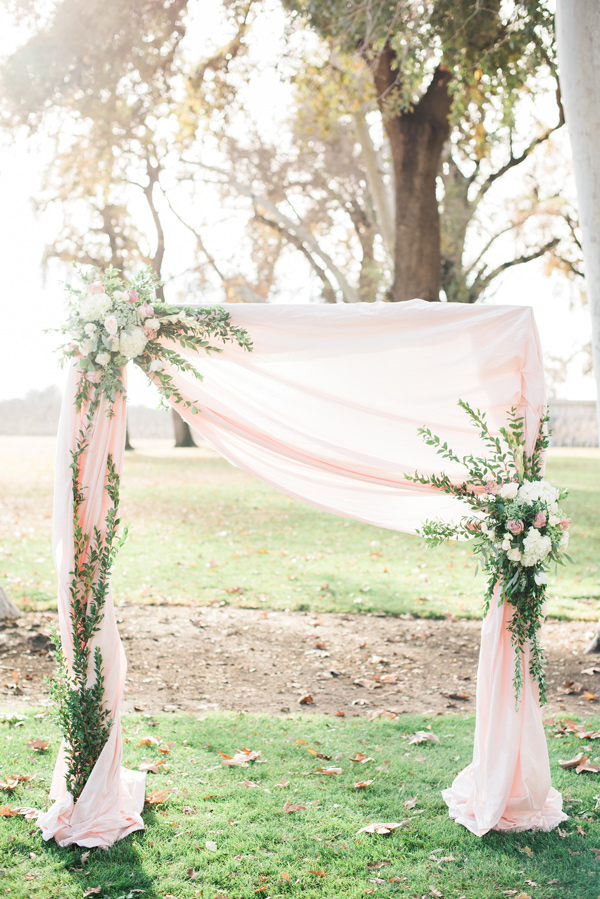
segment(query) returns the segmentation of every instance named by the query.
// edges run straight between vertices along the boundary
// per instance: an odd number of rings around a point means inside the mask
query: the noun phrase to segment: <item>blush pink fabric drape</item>
[[[127,834],[144,827],[141,815],[145,798],[145,774],[121,767],[122,749],[120,708],[126,672],[126,659],[118,632],[110,587],[102,623],[91,644],[101,648],[105,681],[105,697],[113,723],[110,736],[76,804],[65,783],[66,767],[63,744],[60,748],[49,795],[56,802],[37,818],[44,840],[54,838],[60,846],[72,845],[107,848]],[[85,410],[78,414],[75,405],[78,372],[73,367],[69,373],[61,414],[56,455],[53,536],[54,559],[58,575],[58,605],[60,633],[63,650],[68,660],[73,659],[73,643],[70,622],[70,573],[73,569],[73,524],[71,470],[71,454],[83,423]],[[114,405],[114,417],[108,418],[106,401],[102,401],[94,416],[88,447],[82,459],[82,481],[86,496],[82,519],[83,532],[91,533],[95,524],[101,526],[107,510],[105,483],[107,455],[112,454],[117,473],[122,471],[126,421],[124,399],[119,397]]]
[[[414,532],[426,517],[457,518],[465,512],[457,501],[406,480],[405,473],[444,471],[462,481],[463,471],[441,459],[416,433],[420,426],[430,427],[460,454],[484,454],[478,436],[457,404],[459,397],[486,412],[492,430],[504,425],[507,410],[514,406],[525,416],[528,448],[532,450],[545,400],[539,341],[531,309],[518,307],[473,307],[416,300],[400,304],[357,304],[350,306],[300,306],[244,305],[227,307],[235,324],[246,328],[255,345],[252,354],[227,343],[222,353],[209,356],[183,351],[206,379],[202,382],[168,368],[182,396],[203,410],[197,416],[181,405],[177,409],[224,458],[281,490],[325,510],[387,528]],[[515,662],[505,626],[506,607],[493,605],[484,625],[474,761],[444,795],[452,816],[478,834],[513,821],[518,826],[551,828],[563,820],[559,797],[551,788],[546,745],[537,698],[530,683],[518,712],[514,712],[511,665]],[[55,805],[38,820],[46,838],[83,845],[108,845],[141,826],[142,777],[121,768],[120,731],[116,722],[112,735],[75,807],[64,787],[64,762],[59,758],[52,788]],[[62,639],[69,653],[68,576],[72,548],[69,451],[80,422],[73,408],[74,378],[72,374],[61,420],[56,479],[55,537]],[[120,471],[124,432],[124,405],[118,404],[114,420],[98,414],[84,469],[90,523],[99,520],[106,452],[112,451]],[[126,664],[110,606],[99,639],[107,673],[107,700],[117,722]]]

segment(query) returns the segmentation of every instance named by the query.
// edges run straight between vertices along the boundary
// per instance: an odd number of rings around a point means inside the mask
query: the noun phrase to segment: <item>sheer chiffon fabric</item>
[[[126,671],[126,660],[116,624],[112,595],[109,587],[102,624],[92,640],[92,654],[97,645],[101,649],[105,682],[105,698],[113,723],[110,736],[77,802],[67,790],[65,778],[67,769],[64,743],[60,748],[49,795],[56,802],[37,818],[44,840],[54,838],[60,846],[71,845],[107,848],[127,834],[144,827],[141,815],[145,797],[145,774],[121,767],[122,749],[120,709]],[[82,427],[85,409],[79,414],[75,407],[78,372],[72,367],[69,375],[61,412],[56,458],[53,533],[54,560],[58,575],[58,605],[60,634],[63,650],[68,661],[73,659],[73,641],[70,623],[70,573],[74,567],[73,544],[73,499],[71,479],[71,455]],[[95,525],[102,526],[108,506],[108,498],[104,488],[107,456],[111,453],[119,475],[122,469],[126,421],[124,399],[116,399],[114,417],[108,418],[105,400],[95,413],[88,446],[81,460],[82,483],[85,491],[82,519],[83,532],[90,533]]]
[[[474,307],[413,301],[399,304],[356,304],[351,306],[245,305],[227,307],[235,324],[246,328],[255,346],[251,354],[230,343],[211,356],[182,350],[206,379],[200,382],[167,366],[182,397],[203,410],[197,415],[180,403],[176,408],[223,457],[277,488],[322,509],[382,527],[414,532],[428,516],[455,520],[465,513],[459,502],[408,480],[405,474],[446,472],[459,481],[465,476],[460,467],[441,459],[417,434],[418,427],[429,427],[460,454],[483,454],[484,448],[457,402],[460,398],[485,411],[492,431],[505,424],[507,411],[514,406],[525,417],[528,449],[533,450],[545,398],[539,341],[531,309],[519,307]],[[513,820],[519,828],[552,827],[561,821],[560,797],[551,790],[546,747],[537,697],[530,682],[518,712],[514,712],[511,666],[515,662],[506,631],[505,606],[493,606],[485,623],[479,681],[474,762],[444,795],[452,816],[478,834]],[[115,721],[110,739],[74,808],[65,789],[63,756],[59,757],[51,790],[56,804],[38,820],[47,839],[53,836],[62,844],[109,845],[142,825],[143,777],[121,769],[119,709],[126,668],[111,601],[97,640],[105,660],[107,701]],[[76,374],[72,371],[61,420],[56,474],[55,551],[60,584],[59,609],[64,651],[72,647],[69,623],[68,574],[72,566],[72,521],[69,455],[80,423],[73,404]],[[112,420],[99,411],[84,462],[87,525],[102,521],[105,460],[110,450],[120,471],[125,430],[124,403],[118,403]]]

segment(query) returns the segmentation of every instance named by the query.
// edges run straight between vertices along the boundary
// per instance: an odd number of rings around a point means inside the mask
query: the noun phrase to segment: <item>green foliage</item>
[[[509,412],[507,426],[499,428],[499,436],[490,432],[486,415],[460,399],[459,404],[469,416],[473,425],[479,432],[488,454],[481,459],[470,455],[460,458],[429,429],[421,428],[419,432],[427,445],[434,447],[440,456],[465,468],[467,477],[460,481],[447,475],[405,475],[407,480],[433,488],[461,500],[473,510],[471,516],[465,516],[456,524],[432,520],[426,521],[420,531],[432,548],[453,537],[475,537],[474,551],[481,555],[488,577],[484,608],[486,614],[495,594],[499,589],[499,601],[508,601],[514,609],[508,627],[517,657],[513,682],[517,706],[523,689],[525,648],[530,652],[529,671],[539,687],[541,703],[545,701],[544,660],[538,634],[545,616],[547,573],[550,563],[563,564],[570,523],[558,507],[558,499],[566,497],[567,491],[558,491],[542,479],[543,458],[549,442],[547,430],[548,414],[542,417],[532,455],[527,454],[525,446],[524,419],[513,409]]]
[[[104,703],[104,680],[101,650],[96,646],[92,651],[94,635],[100,630],[108,589],[110,573],[118,550],[126,538],[126,531],[118,538],[119,479],[111,454],[107,458],[107,472],[105,489],[110,501],[102,529],[95,525],[92,537],[84,531],[82,525],[82,508],[85,501],[85,491],[81,474],[81,460],[88,447],[89,435],[93,426],[95,406],[91,403],[75,448],[72,453],[73,533],[74,563],[70,585],[70,634],[73,645],[73,659],[68,661],[62,648],[60,635],[56,630],[53,634],[57,671],[49,686],[55,715],[66,744],[67,787],[75,800],[80,796],[92,769],[109,737],[112,721]],[[93,679],[89,670],[93,662]]]

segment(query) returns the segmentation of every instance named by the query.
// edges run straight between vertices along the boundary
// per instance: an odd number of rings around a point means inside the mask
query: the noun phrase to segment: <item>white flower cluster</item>
[[[531,504],[536,501],[540,500],[546,503],[549,510],[554,511],[557,507],[559,496],[559,490],[543,479],[538,481],[525,481],[518,489],[518,499],[527,504]]]
[[[147,342],[147,339],[141,327],[133,327],[121,333],[119,340],[119,350],[126,359],[131,360],[143,352]]]
[[[537,528],[533,527],[528,530],[523,542],[523,552],[521,562],[524,567],[532,567],[545,560],[552,550],[552,543],[550,537],[546,535],[542,535]]]
[[[80,312],[81,316],[85,321],[90,322],[103,320],[111,310],[112,306],[110,298],[104,293],[90,293],[82,299],[80,306]]]

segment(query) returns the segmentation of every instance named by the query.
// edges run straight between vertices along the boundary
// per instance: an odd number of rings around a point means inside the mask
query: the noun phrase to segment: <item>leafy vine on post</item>
[[[200,372],[174,349],[163,344],[164,339],[194,351],[221,352],[223,348],[212,341],[235,342],[247,351],[253,348],[246,331],[231,324],[229,313],[221,307],[171,306],[155,300],[159,280],[148,266],[128,286],[112,266],[104,273],[81,274],[83,290],[68,286],[69,314],[61,331],[70,338],[62,348],[64,359],[74,360],[79,374],[75,403],[82,422],[71,456],[73,531],[73,563],[69,585],[70,627],[73,646],[73,659],[65,655],[57,633],[55,637],[57,672],[50,685],[56,717],[66,745],[67,789],[77,801],[110,735],[112,720],[105,702],[103,659],[98,646],[92,651],[93,639],[103,620],[112,566],[128,532],[126,527],[119,537],[119,501],[120,479],[113,456],[108,452],[103,486],[107,497],[103,519],[86,530],[84,519],[86,496],[82,464],[102,399],[106,400],[106,414],[112,417],[116,397],[125,395],[123,368],[133,360],[156,385],[162,397],[198,412],[192,403],[183,399],[165,368],[165,363],[202,381]]]
[[[428,519],[419,532],[431,548],[450,538],[474,538],[474,552],[480,556],[489,579],[483,607],[486,615],[497,586],[499,602],[507,601],[514,609],[508,626],[516,656],[514,680],[515,701],[518,706],[524,683],[524,651],[527,646],[530,651],[529,672],[539,686],[540,704],[545,702],[544,656],[539,641],[539,631],[543,622],[550,562],[563,563],[566,556],[571,520],[565,517],[557,504],[568,495],[566,490],[556,488],[542,478],[543,457],[549,442],[547,413],[542,419],[533,453],[528,455],[525,448],[524,421],[513,407],[509,414],[507,427],[501,428],[498,437],[491,433],[484,413],[459,400],[459,404],[471,419],[488,451],[485,458],[457,456],[448,445],[426,428],[419,428],[419,435],[441,456],[464,467],[469,476],[458,484],[447,476],[404,475],[408,480],[432,487],[462,500],[471,507],[472,512],[455,525]]]

